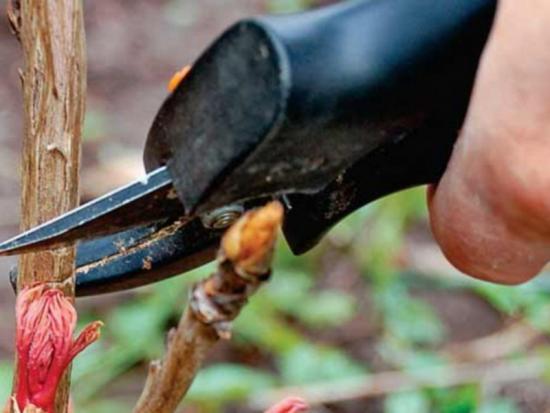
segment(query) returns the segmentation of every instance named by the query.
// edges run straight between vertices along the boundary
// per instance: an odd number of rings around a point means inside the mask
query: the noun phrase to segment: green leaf
[[[474,385],[470,385],[449,389],[434,389],[429,391],[432,397],[435,406],[432,410],[436,411],[439,413],[471,413],[476,411],[479,395],[478,386]]]
[[[280,354],[285,352],[304,341],[304,337],[286,323],[280,320],[277,313],[263,295],[254,296],[235,321],[234,326],[234,333],[235,339],[251,343],[266,351],[272,352],[276,354]]]
[[[166,332],[166,327],[170,317],[178,315],[185,302],[185,288],[189,280],[204,276],[204,266],[202,270],[190,272],[186,278],[174,278],[139,290],[135,298],[117,308],[106,317],[106,324],[103,330],[104,340],[90,347],[76,359],[73,372],[73,379],[75,383],[75,400],[80,401],[91,401],[99,391],[140,361],[152,359],[158,357],[163,351]]]
[[[299,305],[295,306],[296,315],[304,322],[309,325],[315,327],[333,326],[340,325],[350,320],[355,315],[356,304],[354,298],[348,294],[332,290],[327,290],[310,296]]]
[[[276,381],[275,377],[268,373],[234,364],[218,364],[206,368],[200,371],[193,384],[187,397],[192,400],[199,401],[208,401],[215,399],[220,401],[237,400],[242,399],[253,393],[271,388],[275,385]]]
[[[419,344],[437,344],[443,341],[444,334],[442,325],[433,310],[426,304],[420,301],[411,299],[392,309],[386,316],[386,325],[389,330],[403,340]]]
[[[277,244],[273,268],[276,269],[275,279],[280,278],[282,271],[289,271],[293,272],[297,271],[309,271],[312,263],[311,258],[313,254],[310,253],[298,256],[292,253],[287,243],[280,239]]]
[[[177,315],[184,307],[186,297],[184,280],[175,278],[156,284],[148,289],[144,290],[144,295],[120,307],[108,317],[105,330],[106,336],[112,337],[116,343],[121,344],[129,348],[147,351],[147,355],[152,358],[156,356],[162,351],[166,325],[170,317]],[[190,276],[203,276],[204,270],[194,271]]]
[[[145,348],[151,346],[158,349],[159,343],[165,320],[152,306],[143,304],[138,302],[126,305],[120,308],[112,314],[107,323],[109,335],[112,335],[115,341],[129,348]]]
[[[440,344],[444,338],[445,334],[443,325],[435,312],[429,305],[422,301],[410,297],[405,288],[396,282],[390,285],[386,285],[375,291],[376,302],[382,312],[385,327],[389,333],[402,341],[417,344]]]
[[[94,345],[86,350],[75,359],[72,377],[74,384],[73,388],[76,401],[93,401],[98,392],[112,381],[126,372],[134,365],[140,361],[148,358],[147,351],[118,344],[116,344],[106,349],[100,349],[100,346]]]
[[[267,305],[266,300],[271,302],[276,309],[292,315],[309,325],[315,327],[336,325],[347,321],[354,315],[355,301],[350,295],[338,291],[330,290],[315,293],[311,291],[314,280],[302,271],[283,270],[277,271],[271,283],[263,290],[262,299],[262,306]]]
[[[261,293],[278,309],[287,312],[294,313],[296,309],[300,307],[303,301],[309,297],[311,289],[313,285],[313,280],[304,273],[300,271],[276,270],[272,280]]]
[[[362,229],[366,227],[368,220],[373,218],[376,212],[375,204],[368,204],[353,213],[334,226],[326,236],[331,239],[335,245],[342,245],[349,246],[358,236]]]
[[[440,369],[443,373],[447,364],[443,356],[434,352],[424,351],[420,350],[416,350],[410,352],[404,367],[413,372],[416,371],[421,371],[426,368],[433,367]]]
[[[497,399],[484,402],[477,411],[477,413],[518,413],[521,411],[517,407],[513,400],[506,399]]]
[[[540,331],[548,333],[550,332],[550,323],[547,321],[550,320],[550,303],[547,301],[539,303],[539,305],[535,305],[529,306],[526,310],[525,317],[533,327]]]
[[[520,291],[517,287],[495,285],[483,282],[479,282],[474,284],[473,290],[488,301],[494,308],[509,315],[516,315],[521,309],[525,300],[524,292]]]
[[[384,413],[427,413],[430,411],[428,398],[421,392],[412,391],[410,392],[397,393],[389,396],[385,399],[384,406]]]
[[[359,266],[375,283],[380,285],[392,281],[396,274],[396,256],[400,250],[403,243],[405,232],[410,223],[424,219],[426,212],[424,189],[418,188],[412,190],[400,192],[379,200],[372,205],[374,212],[368,222],[367,230],[358,238],[354,245],[355,259]]]
[[[13,369],[12,364],[7,362],[1,361],[0,364],[0,408],[4,406],[2,404],[9,398],[12,387],[13,373]]]
[[[327,380],[348,378],[366,373],[366,368],[356,361],[351,359],[344,353],[338,350],[313,345],[304,343],[289,351],[279,358],[278,362],[281,374],[286,384],[301,384]]]

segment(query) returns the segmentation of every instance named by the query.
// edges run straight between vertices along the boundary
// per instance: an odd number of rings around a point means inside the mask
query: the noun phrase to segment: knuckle
[[[447,260],[460,271],[479,279],[504,284],[517,284],[527,281],[537,274],[547,258],[548,250],[539,243],[534,242],[510,230],[506,222],[507,217],[495,213],[494,208],[486,204],[484,193],[478,193],[479,187],[462,186],[462,190],[457,190],[456,185],[448,185],[444,182],[430,197],[430,219],[433,234]]]
[[[485,193],[483,195],[495,219],[499,219],[504,222],[511,232],[530,239],[543,240],[550,240],[550,164],[537,161],[536,156],[527,156],[523,153],[511,151],[503,157],[496,159],[494,155],[487,158],[481,178],[484,182],[481,187]]]

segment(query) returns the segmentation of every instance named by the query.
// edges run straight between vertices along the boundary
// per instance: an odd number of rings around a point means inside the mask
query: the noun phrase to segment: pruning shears
[[[310,250],[334,224],[358,208],[385,195],[416,185],[437,182],[444,170],[465,115],[479,60],[494,19],[496,0],[353,0],[298,14],[245,19],[230,27],[199,57],[184,80],[165,100],[151,126],[144,153],[147,176],[0,244],[0,255],[25,253],[77,241],[77,294],[82,296],[125,289],[150,283],[187,271],[213,259],[222,230],[246,210],[276,198],[282,200],[285,207],[284,234],[292,250],[298,254]]]

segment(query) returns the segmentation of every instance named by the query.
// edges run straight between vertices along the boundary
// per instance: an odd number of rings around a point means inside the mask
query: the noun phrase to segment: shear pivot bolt
[[[202,215],[201,218],[202,223],[205,227],[215,229],[221,229],[226,228],[235,222],[244,212],[244,208],[240,205],[231,205],[222,207],[209,212]]]

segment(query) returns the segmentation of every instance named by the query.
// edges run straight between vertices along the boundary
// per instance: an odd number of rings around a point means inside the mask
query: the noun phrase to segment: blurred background
[[[304,392],[316,405],[313,412],[456,413],[485,413],[550,412],[550,388],[544,380],[550,377],[550,279],[547,273],[520,287],[496,286],[466,278],[448,265],[431,238],[427,224],[424,189],[415,189],[386,198],[355,213],[339,226],[313,251],[297,259],[281,241],[271,282],[256,295],[236,322],[233,341],[217,345],[180,410],[188,413],[259,412],[281,393]],[[87,112],[83,146],[82,197],[87,201],[142,174],[141,151],[149,125],[165,95],[168,79],[183,65],[190,64],[217,34],[238,18],[266,12],[280,13],[298,11],[328,3],[314,0],[86,0],[85,11],[89,64]],[[78,300],[81,323],[97,319],[105,320],[104,337],[76,360],[73,375],[73,396],[79,413],[129,412],[141,390],[149,361],[162,354],[166,331],[176,323],[185,304],[188,284],[212,270],[209,265],[184,276],[130,292]],[[22,105],[19,86],[20,50],[4,19],[0,24],[0,238],[4,239],[17,233],[19,198],[19,170]],[[15,259],[2,258],[0,266],[0,401],[9,397],[12,376],[14,297],[6,276]]]

